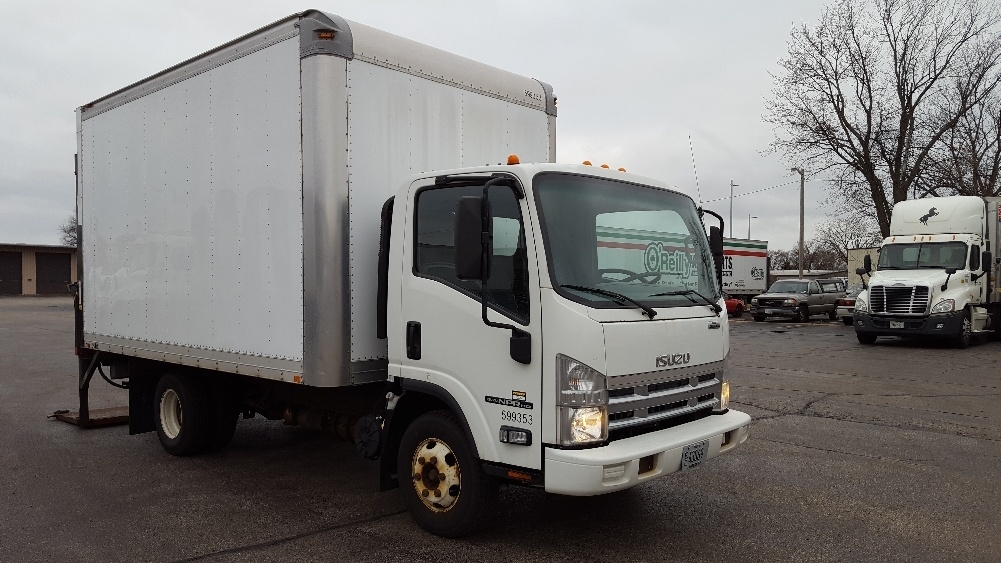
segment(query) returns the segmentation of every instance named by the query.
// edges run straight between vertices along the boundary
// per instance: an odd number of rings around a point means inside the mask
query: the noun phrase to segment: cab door
[[[526,365],[512,359],[510,348],[511,330],[487,326],[482,318],[480,281],[462,281],[456,277],[454,251],[455,214],[458,197],[483,195],[483,182],[469,181],[437,185],[433,178],[414,183],[409,190],[401,285],[401,327],[404,348],[400,375],[451,397],[467,423],[480,459],[533,469],[541,469],[541,320],[535,238],[527,227],[529,207],[519,187],[492,185],[488,194],[493,217],[493,237],[490,274],[485,287],[488,303],[488,316],[491,321],[511,325],[529,334],[531,341],[531,359]],[[500,443],[502,427],[529,431],[531,445]]]

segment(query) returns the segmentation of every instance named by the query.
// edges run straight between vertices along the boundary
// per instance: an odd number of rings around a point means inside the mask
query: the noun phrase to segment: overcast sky
[[[308,5],[278,1],[110,1],[0,0],[0,243],[58,244],[58,227],[74,210],[75,108],[290,14],[316,8],[551,84],[558,98],[557,162],[575,164],[585,159],[668,181],[727,218],[730,212],[730,180],[734,180],[733,237],[746,238],[751,214],[751,238],[767,240],[771,249],[789,249],[798,241],[798,179],[779,156],[764,156],[773,131],[761,119],[778,58],[783,57],[792,25],[817,22],[827,0],[768,0],[719,2],[606,0],[460,1],[333,0]],[[824,216],[825,182],[808,179],[806,186],[806,237]],[[697,188],[688,138],[693,146],[698,175]],[[782,186],[751,195],[740,194],[774,186]]]

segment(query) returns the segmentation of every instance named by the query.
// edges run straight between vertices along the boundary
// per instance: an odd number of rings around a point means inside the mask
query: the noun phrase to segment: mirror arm
[[[491,321],[488,317],[487,289],[488,267],[491,248],[490,225],[491,217],[488,191],[492,185],[511,185],[512,179],[505,177],[495,177],[484,184],[482,193],[481,206],[481,262],[480,291],[482,320],[486,326],[503,329],[509,329],[512,333],[510,340],[510,357],[519,363],[526,364],[531,364],[531,334],[513,325]]]

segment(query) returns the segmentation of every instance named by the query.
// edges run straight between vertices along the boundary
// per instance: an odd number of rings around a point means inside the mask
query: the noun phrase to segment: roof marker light
[[[617,169],[618,171],[622,172],[626,172],[626,169],[622,167],[621,167]]]
[[[520,160],[518,156],[516,154],[512,154],[508,156],[507,160],[507,164],[510,165],[515,165],[520,164]]]
[[[605,164],[603,164],[602,163],[601,168],[608,169],[610,168],[609,165]]]
[[[588,160],[586,160],[581,163],[586,166],[590,166],[593,164]]]

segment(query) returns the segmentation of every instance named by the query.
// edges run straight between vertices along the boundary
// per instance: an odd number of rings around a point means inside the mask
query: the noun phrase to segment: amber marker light
[[[335,35],[334,31],[324,30],[317,30],[317,38],[321,40],[333,40]]]
[[[617,169],[618,171],[622,172],[626,172],[626,169],[622,167],[621,167]]]
[[[520,160],[518,156],[514,154],[512,154],[508,156],[507,160],[507,164],[510,165],[515,165],[520,164]]]
[[[592,163],[588,160],[586,160],[582,162],[583,165],[588,166],[592,166]]]
[[[608,169],[610,168],[609,165],[605,164],[603,164],[602,163],[601,168]]]

